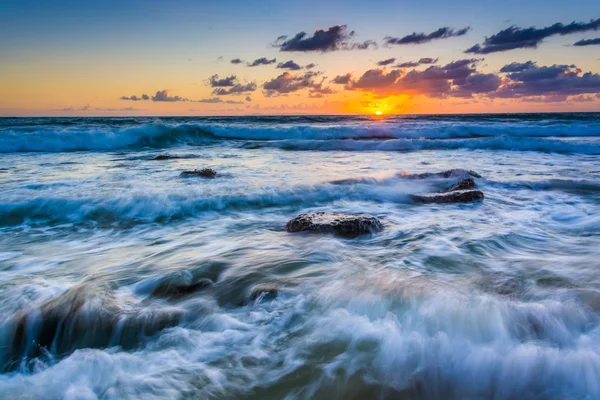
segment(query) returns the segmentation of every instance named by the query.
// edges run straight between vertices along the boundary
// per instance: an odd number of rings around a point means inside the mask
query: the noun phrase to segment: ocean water
[[[0,119],[0,398],[47,399],[267,399],[600,399],[600,114],[530,114],[518,115],[358,117],[338,116],[213,118],[62,118]],[[287,233],[284,225],[297,214],[314,211],[368,213],[382,220],[384,230],[350,239],[329,234]],[[415,204],[410,195],[440,191],[457,181],[455,176],[414,179],[417,174],[451,169],[474,170],[483,177],[474,179],[486,198],[481,202],[458,204]],[[216,179],[180,178],[181,171],[209,167],[218,172]],[[154,161],[161,154],[174,158]]]

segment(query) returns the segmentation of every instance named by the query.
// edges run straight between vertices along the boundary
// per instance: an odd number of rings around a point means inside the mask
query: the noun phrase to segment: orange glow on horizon
[[[378,110],[374,113],[378,116],[381,116],[383,114],[382,111]]]

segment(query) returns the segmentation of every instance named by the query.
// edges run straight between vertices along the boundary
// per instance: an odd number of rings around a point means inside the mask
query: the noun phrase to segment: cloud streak
[[[276,59],[275,58],[271,59],[267,59],[266,57],[262,57],[255,60],[251,63],[247,63],[247,66],[250,67],[254,67],[262,65],[267,65],[276,63]]]
[[[348,31],[346,25],[335,25],[326,30],[318,29],[311,36],[305,32],[300,32],[290,38],[283,36],[278,37],[273,46],[284,52],[328,52],[342,50],[364,50],[372,47],[376,47],[376,42],[369,40],[362,42],[355,42],[352,40],[355,35],[355,31]]]
[[[436,40],[462,36],[466,34],[470,29],[470,27],[466,27],[461,29],[456,30],[448,27],[442,27],[428,34],[413,32],[412,34],[402,37],[396,37],[386,36],[383,42],[387,45],[398,45],[421,44],[427,43]]]
[[[482,44],[477,44],[466,50],[465,53],[480,54],[486,54],[507,51],[517,49],[537,48],[546,38],[557,35],[564,35],[600,29],[600,18],[587,23],[581,22],[572,22],[566,25],[558,23],[542,28],[528,27],[530,28],[521,28],[514,25],[486,38]]]
[[[583,39],[574,43],[573,45],[576,46],[583,46],[596,45],[600,45],[600,38],[595,38],[593,39]]]

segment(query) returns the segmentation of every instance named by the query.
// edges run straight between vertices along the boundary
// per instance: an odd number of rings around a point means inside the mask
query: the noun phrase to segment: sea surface
[[[196,118],[0,118],[0,399],[600,399],[600,114],[509,114],[441,116],[332,116]],[[316,211],[371,214],[382,221],[384,230],[352,238],[325,233],[287,233],[284,224],[299,214]],[[417,204],[410,195],[437,192],[456,182],[455,176],[417,179],[418,174],[454,169],[473,170],[483,177],[474,179],[485,200],[460,204]],[[211,167],[218,173],[214,179],[180,177],[181,171]]]

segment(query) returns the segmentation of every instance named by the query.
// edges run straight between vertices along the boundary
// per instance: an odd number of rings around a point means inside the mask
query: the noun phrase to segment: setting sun
[[[379,116],[382,115],[382,111],[378,110],[374,113]]]

